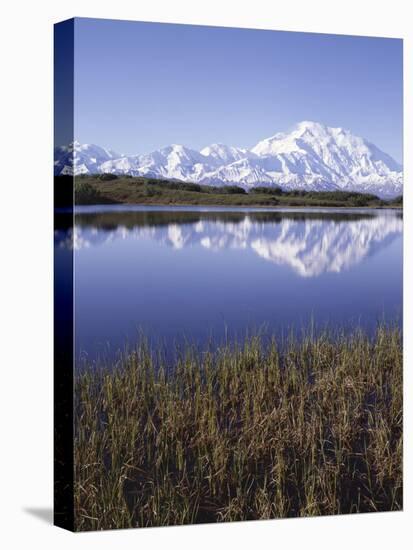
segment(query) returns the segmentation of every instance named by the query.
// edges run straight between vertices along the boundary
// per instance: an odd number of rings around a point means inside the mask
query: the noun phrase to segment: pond
[[[57,255],[71,254],[69,248],[74,247],[75,329],[76,357],[85,356],[92,359],[113,354],[126,345],[135,343],[141,331],[167,348],[185,340],[202,347],[212,342],[217,345],[227,339],[243,339],[246,334],[260,331],[285,336],[292,330],[298,334],[312,323],[318,330],[326,326],[345,330],[360,326],[371,332],[380,320],[402,324],[402,261],[403,227],[402,212],[395,210],[326,209],[279,210],[178,207],[97,206],[76,208],[75,229],[57,229],[55,235]]]

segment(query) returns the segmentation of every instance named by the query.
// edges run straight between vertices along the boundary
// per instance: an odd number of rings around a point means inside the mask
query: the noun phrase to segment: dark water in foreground
[[[76,354],[86,354],[92,359],[101,354],[112,355],[128,341],[134,343],[140,329],[168,346],[184,337],[203,346],[212,335],[215,341],[244,336],[247,329],[260,329],[265,325],[267,331],[286,334],[291,328],[299,330],[312,320],[319,328],[326,323],[348,329],[357,324],[372,332],[379,319],[402,321],[402,215],[399,211],[371,210],[289,210],[277,211],[198,208],[124,207],[79,207],[76,212],[74,237],[75,315]],[[69,232],[63,229],[55,232],[57,258],[63,262],[68,254]]]

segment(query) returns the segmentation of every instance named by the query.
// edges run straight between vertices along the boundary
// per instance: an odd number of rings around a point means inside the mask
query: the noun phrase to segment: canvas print
[[[55,524],[77,531],[269,519],[402,510],[403,504],[402,461],[402,291],[403,248],[402,85],[403,42],[399,39],[77,18],[55,25]]]

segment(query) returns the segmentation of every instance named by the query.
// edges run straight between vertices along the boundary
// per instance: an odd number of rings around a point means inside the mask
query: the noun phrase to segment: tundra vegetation
[[[75,204],[116,204],[121,203],[155,205],[192,205],[270,207],[370,207],[377,208],[402,206],[402,196],[391,200],[383,200],[375,195],[344,191],[307,191],[299,190],[285,191],[278,187],[268,187],[260,186],[252,188],[247,192],[244,188],[235,185],[217,186],[170,180],[157,179],[144,177],[118,176],[111,174],[102,174],[94,176],[87,175],[75,176]],[[68,176],[57,176],[56,192],[68,182],[63,181]]]

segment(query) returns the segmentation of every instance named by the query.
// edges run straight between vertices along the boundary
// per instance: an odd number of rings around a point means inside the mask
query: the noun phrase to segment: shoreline
[[[257,186],[247,190],[237,185],[214,186],[187,182],[141,177],[130,177],[110,175],[77,177],[71,180],[71,186],[74,180],[74,195],[70,198],[78,204],[129,204],[173,206],[210,206],[269,208],[378,208],[401,208],[403,204],[402,196],[384,200],[375,194],[341,190],[327,191],[315,191],[299,189],[285,190],[276,186],[271,187]],[[54,188],[63,190],[65,184],[62,179]]]
[[[167,202],[103,202],[102,203],[86,204],[77,204],[74,206],[132,206],[169,207],[184,207],[188,208],[193,207],[207,208],[209,207],[225,209],[238,208],[244,210],[255,209],[274,211],[282,211],[306,209],[351,210],[393,210],[402,211],[404,206],[396,206],[392,205],[386,206],[365,206],[325,205],[321,206],[308,204],[277,206],[254,204],[247,205],[239,204],[226,205],[211,203],[203,203],[175,202],[173,203]]]

